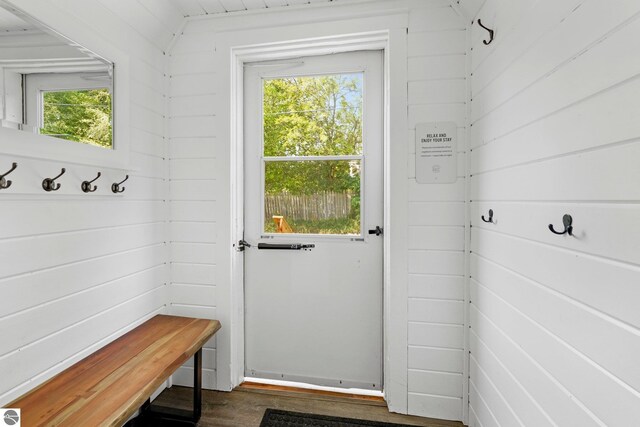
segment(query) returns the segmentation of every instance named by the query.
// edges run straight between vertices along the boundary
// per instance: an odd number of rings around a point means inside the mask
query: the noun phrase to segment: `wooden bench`
[[[220,327],[219,321],[162,315],[158,315],[87,357],[11,403],[6,407],[21,408],[22,426],[121,426],[140,408],[141,415],[126,425],[195,425],[201,415],[202,347]],[[182,411],[150,406],[150,395],[193,355],[194,357],[194,411]]]

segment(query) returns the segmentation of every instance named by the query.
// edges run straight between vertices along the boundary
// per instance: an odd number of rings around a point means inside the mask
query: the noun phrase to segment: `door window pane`
[[[361,162],[357,160],[319,160],[317,161],[266,161],[265,168],[264,232],[269,233],[360,235],[360,208]]]
[[[293,77],[264,80],[263,93],[264,156],[301,156],[362,155],[362,123],[363,73]]]

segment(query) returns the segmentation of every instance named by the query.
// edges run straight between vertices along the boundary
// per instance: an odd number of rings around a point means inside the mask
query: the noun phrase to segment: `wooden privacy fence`
[[[347,218],[350,214],[352,193],[348,192],[341,193],[331,192],[316,193],[318,194],[302,195],[280,194],[267,194],[265,197],[265,219],[270,221],[274,215],[283,215],[286,219],[303,220],[314,220]]]

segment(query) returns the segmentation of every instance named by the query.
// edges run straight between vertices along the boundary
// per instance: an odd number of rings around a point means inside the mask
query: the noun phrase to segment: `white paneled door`
[[[244,206],[244,245],[245,315],[245,377],[302,382],[326,386],[382,389],[383,229],[383,113],[382,52],[367,51],[245,65]]]

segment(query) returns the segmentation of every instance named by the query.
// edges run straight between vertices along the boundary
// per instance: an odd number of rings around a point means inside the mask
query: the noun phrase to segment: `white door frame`
[[[284,42],[236,47],[231,48],[230,123],[231,199],[231,237],[235,243],[242,238],[244,213],[243,152],[244,103],[243,98],[243,72],[245,63],[269,60],[282,60],[305,56],[364,50],[384,50],[384,136],[383,140],[384,162],[384,237],[383,308],[384,394],[391,411],[407,413],[407,346],[408,342],[407,329],[407,184],[408,177],[407,164],[408,124],[407,109],[407,37],[405,28],[395,29]],[[231,387],[238,385],[244,377],[244,326],[243,257],[239,254],[231,254],[230,334],[231,344],[230,365]]]

